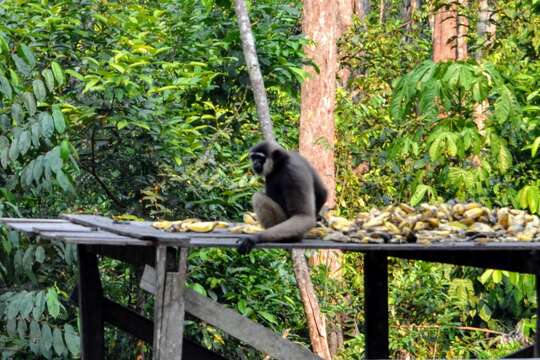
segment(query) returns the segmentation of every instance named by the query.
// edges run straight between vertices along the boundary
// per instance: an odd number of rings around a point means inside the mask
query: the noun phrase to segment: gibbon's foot
[[[240,239],[236,242],[240,244],[237,250],[239,254],[244,255],[249,254],[258,242],[257,237],[253,236],[248,238]]]

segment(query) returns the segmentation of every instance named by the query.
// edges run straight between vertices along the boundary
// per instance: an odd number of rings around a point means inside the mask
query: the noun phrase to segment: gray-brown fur
[[[253,207],[261,224],[267,229],[250,240],[243,242],[238,251],[249,252],[256,242],[299,241],[308,230],[316,225],[316,217],[326,200],[327,192],[318,174],[308,161],[297,152],[287,151],[274,142],[262,142],[250,150],[254,171],[265,178],[265,193],[256,193],[253,198]]]

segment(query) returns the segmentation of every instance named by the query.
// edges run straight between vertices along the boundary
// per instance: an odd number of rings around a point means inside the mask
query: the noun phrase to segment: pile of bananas
[[[521,210],[506,208],[491,209],[474,202],[466,203],[452,201],[436,205],[425,204],[415,207],[405,204],[391,205],[383,209],[376,209],[358,214],[355,219],[351,220],[329,214],[305,235],[307,239],[320,239],[344,242],[375,243],[396,243],[417,242],[422,243],[475,241],[480,242],[501,241],[540,241],[540,218]],[[155,228],[176,232],[197,232],[202,233],[214,231],[238,234],[254,234],[264,230],[253,213],[245,213],[242,225],[219,221],[201,221],[197,219],[188,219],[177,221],[163,221],[152,223]]]

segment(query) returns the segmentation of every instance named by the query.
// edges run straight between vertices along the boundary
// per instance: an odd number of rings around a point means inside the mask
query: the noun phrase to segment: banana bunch
[[[229,227],[231,225],[229,223],[221,221],[202,221],[193,217],[188,219],[181,220],[175,221],[163,221],[155,222],[151,225],[155,228],[162,230],[173,232],[192,232],[205,233],[210,232],[216,229],[224,229]]]

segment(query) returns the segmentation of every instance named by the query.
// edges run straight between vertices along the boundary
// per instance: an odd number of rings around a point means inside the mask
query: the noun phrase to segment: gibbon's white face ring
[[[271,158],[267,157],[264,163],[263,168],[262,174],[263,176],[267,176],[272,173],[273,169],[273,161]]]

